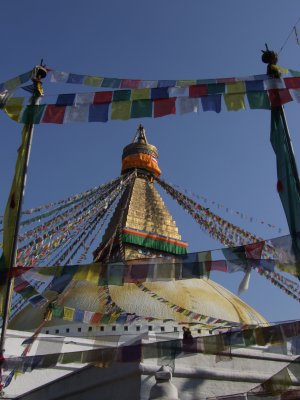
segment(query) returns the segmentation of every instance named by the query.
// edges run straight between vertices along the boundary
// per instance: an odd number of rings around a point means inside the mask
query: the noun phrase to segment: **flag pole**
[[[292,249],[294,253],[295,263],[297,265],[298,277],[300,279],[300,200],[300,184],[298,171],[295,157],[291,139],[285,115],[284,109],[282,103],[275,106],[271,106],[271,135],[270,140],[276,156],[277,168],[277,188],[286,217],[292,241]],[[282,69],[276,65],[278,60],[278,55],[273,51],[269,50],[266,43],[266,50],[262,50],[262,61],[267,64],[267,73],[270,78],[280,79]]]
[[[2,271],[5,275],[6,289],[4,284],[3,288],[4,294],[2,310],[2,326],[0,340],[0,367],[4,360],[3,356],[5,349],[5,339],[10,313],[10,309],[12,297],[13,281],[13,268],[15,267],[17,250],[17,245],[22,204],[26,182],[27,167],[29,162],[31,145],[34,127],[33,119],[24,125],[22,135],[22,143],[18,151],[18,156],[15,174],[10,193],[6,207],[4,218],[6,217],[6,222],[7,229],[3,228],[3,253],[1,259],[2,266]],[[43,90],[41,80],[46,77],[47,73],[45,66],[41,65],[36,65],[32,72],[32,95],[29,106],[33,110],[32,115],[34,116],[35,110],[34,106],[38,105],[40,97],[43,96]],[[1,382],[0,391],[4,385]]]

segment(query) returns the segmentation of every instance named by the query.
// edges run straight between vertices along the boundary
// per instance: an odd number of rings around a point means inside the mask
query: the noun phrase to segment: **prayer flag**
[[[64,120],[64,118],[66,107],[53,105],[47,105],[42,121],[44,123],[51,123],[62,124]]]
[[[95,313],[95,312],[88,311],[84,311],[84,315],[83,320],[84,323],[90,323]]]
[[[300,77],[288,77],[283,79],[285,83],[285,87],[288,89],[300,89]]]
[[[77,266],[76,271],[73,277],[74,281],[81,281],[85,280],[92,283],[98,284],[100,271],[101,271],[101,264],[93,263],[95,264],[90,264]]]
[[[218,113],[221,111],[221,95],[207,95],[209,96],[205,96],[201,97],[201,100],[203,111],[214,111]]]
[[[225,93],[225,84],[223,83],[208,83],[208,93],[209,95],[216,94]]]
[[[290,93],[288,89],[280,89],[282,90],[274,89],[270,89],[272,90],[268,90],[269,97],[271,104],[272,107],[279,107],[284,104],[293,100]]]
[[[108,284],[111,285],[116,285],[120,286],[123,285],[123,281],[124,275],[125,265],[121,263],[119,264],[110,264],[109,263],[107,272],[108,280]]]
[[[21,80],[19,76],[16,77],[9,80],[4,83],[4,89],[9,90],[13,90],[17,88],[17,87],[21,85]]]
[[[283,89],[285,86],[283,80],[280,78],[270,78],[272,79],[267,79],[263,81],[264,83],[264,88],[265,90],[276,89]]]
[[[82,310],[75,310],[74,317],[74,321],[81,322],[83,322],[84,316],[84,311]]]
[[[103,79],[102,77],[90,76],[85,76],[83,83],[88,86],[99,87],[100,87],[103,81]]]
[[[131,118],[137,118],[152,117],[152,100],[137,100],[132,102],[131,114]]]
[[[122,79],[120,88],[128,88],[133,89],[138,88],[141,81],[139,80]]]
[[[174,87],[176,85],[176,81],[174,80],[159,80],[158,83],[158,87]]]
[[[131,92],[131,100],[139,100],[150,99],[150,93],[151,93],[149,88],[144,88],[146,89],[133,89]]]
[[[65,114],[64,123],[79,122],[86,122],[88,121],[89,111],[89,104],[80,104],[82,105],[72,106],[68,106],[67,105]]]
[[[177,80],[176,82],[176,86],[181,87],[185,87],[197,84],[198,83],[197,80]]]
[[[127,120],[130,118],[131,106],[131,101],[115,101],[117,102],[112,102],[112,110],[111,119],[114,120]]]
[[[76,74],[70,73],[66,83],[77,84],[82,84],[85,76],[83,75]]]
[[[169,89],[168,87],[169,97],[175,97],[188,96],[189,94],[189,88],[187,87],[170,87]]]
[[[21,121],[22,123],[29,124],[39,124],[43,115],[46,105],[45,104],[43,105],[28,105],[25,109],[22,116]]]
[[[54,317],[61,318],[63,316],[64,312],[64,307],[60,305],[54,305],[52,309],[52,316]]]
[[[73,308],[68,307],[64,307],[63,310],[63,320],[72,321],[73,321],[74,317],[75,309]]]
[[[256,80],[254,81],[247,81],[245,82],[246,86],[246,92],[257,92],[264,91],[264,84],[263,80]]]
[[[95,313],[92,318],[91,321],[92,324],[98,324],[100,321],[102,316],[103,315],[99,313]]]
[[[189,87],[189,96],[192,97],[199,97],[208,95],[208,85],[202,84],[198,84],[200,85],[193,85]]]
[[[154,100],[154,118],[160,117],[172,114],[176,114],[176,99],[174,96],[173,98],[165,99],[160,99]]]
[[[50,81],[53,82],[58,83],[56,82],[66,83],[68,81],[69,73],[60,71],[52,71],[51,77]]]
[[[179,107],[179,110],[180,114],[184,114],[194,112],[198,112],[200,108],[199,101],[199,99],[197,98],[192,98],[181,97],[177,98],[177,103]]]
[[[245,105],[244,94],[235,94],[227,93],[225,94],[224,95],[224,100],[227,107],[228,111],[237,111],[243,109],[245,109]]]
[[[139,88],[155,88],[157,87],[158,81],[152,80],[143,80],[144,81],[141,81],[139,86],[141,87]]]
[[[273,108],[271,114],[271,136],[270,138],[272,146],[276,155],[277,165],[277,170],[278,182],[280,182],[280,187],[279,194],[286,216],[289,227],[290,233],[294,235],[300,232],[300,193],[299,178],[296,163],[292,149],[288,132],[282,108]]]
[[[57,106],[66,106],[68,105],[72,106],[74,103],[75,98],[76,94],[75,93],[73,94],[62,94],[58,95],[56,103]]]
[[[9,98],[6,103],[4,109],[7,115],[12,119],[17,122],[19,122],[20,115],[22,110],[24,101],[24,97],[17,97],[13,98]]]
[[[298,102],[300,102],[300,89],[290,89],[290,92],[292,96],[294,99],[295,100]]]
[[[266,92],[262,91],[260,92],[248,92],[247,94],[247,98],[249,103],[250,109],[270,109],[270,101],[268,96]]]
[[[103,103],[105,104],[91,104],[89,108],[89,114],[88,121],[91,122],[106,122],[108,121],[109,105],[111,104],[107,103]]]
[[[75,97],[74,105],[88,104],[92,104],[93,103],[94,95],[96,94],[92,93],[77,93]]]
[[[169,93],[168,88],[164,87],[162,88],[155,88],[151,89],[151,99],[162,99],[169,98]]]
[[[229,93],[234,93],[236,94],[245,93],[245,82],[239,81],[240,82],[228,83],[226,85],[226,92]]]
[[[112,101],[113,92],[111,91],[106,91],[104,92],[96,92],[94,96],[94,104],[98,104],[109,103]]]
[[[121,83],[121,79],[115,78],[103,78],[103,80],[101,86],[102,87],[108,87],[115,88],[119,88]]]
[[[130,100],[131,96],[131,90],[117,90],[113,92],[113,101],[123,101]]]

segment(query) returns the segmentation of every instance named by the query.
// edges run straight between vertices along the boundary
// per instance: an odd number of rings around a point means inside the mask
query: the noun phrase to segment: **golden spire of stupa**
[[[94,261],[115,260],[125,258],[125,260],[171,254],[185,254],[187,250],[187,243],[182,242],[176,224],[154,185],[155,178],[159,176],[161,172],[157,162],[158,152],[156,147],[148,143],[144,127],[140,125],[132,142],[124,148],[122,156],[122,175],[135,171],[135,176],[131,185],[126,189],[119,202],[104,235],[101,243],[94,253]]]

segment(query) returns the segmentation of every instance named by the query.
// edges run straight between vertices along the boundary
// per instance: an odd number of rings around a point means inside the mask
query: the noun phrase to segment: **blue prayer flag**
[[[218,113],[221,111],[221,95],[208,95],[210,96],[205,96],[201,97],[201,100],[203,111],[214,111]]]
[[[68,78],[67,83],[78,84],[82,84],[85,77],[85,75],[81,75],[75,74],[70,73]]]
[[[106,122],[108,121],[109,103],[106,103],[102,104],[96,104],[90,105],[89,110],[89,114],[88,121],[91,122]]]
[[[75,93],[73,94],[62,94],[58,95],[58,96],[57,100],[56,105],[64,106],[73,105],[74,103],[75,98],[76,94]]]
[[[151,99],[160,99],[169,98],[169,92],[167,87],[161,87],[163,88],[158,87],[160,88],[152,88],[151,91]]]

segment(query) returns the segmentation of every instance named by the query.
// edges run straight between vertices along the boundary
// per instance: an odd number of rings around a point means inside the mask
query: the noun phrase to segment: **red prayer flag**
[[[97,104],[110,103],[112,100],[113,92],[111,91],[106,91],[102,92],[96,92],[94,96],[94,99],[93,104]]]
[[[225,260],[218,260],[216,261],[206,261],[205,263],[205,267],[206,271],[211,271],[216,270],[224,272],[227,272],[227,264]]]
[[[100,321],[102,317],[102,314],[98,313],[95,313],[92,318],[90,322],[93,324],[98,324]]]
[[[247,258],[252,259],[257,259],[257,260],[261,259],[261,256],[263,248],[265,243],[263,242],[257,242],[259,243],[255,243],[249,244],[244,246],[246,255]]]
[[[269,91],[268,89],[269,100],[270,98],[271,107],[279,107],[284,104],[293,100],[290,93],[288,89],[270,89]]]
[[[300,89],[300,77],[288,77],[283,79],[285,83],[287,89]]]
[[[198,84],[200,85],[194,85],[190,86],[189,91],[189,97],[194,97],[198,98],[199,97],[208,95],[208,85],[202,84]]]
[[[173,98],[159,99],[154,100],[154,118],[160,117],[172,114],[176,114],[176,97],[171,97]]]
[[[44,116],[42,120],[43,123],[51,123],[62,124],[64,120],[64,116],[66,108],[66,106],[59,106],[53,105],[49,104],[51,105],[47,105]]]
[[[141,81],[140,80],[136,80],[122,79],[121,83],[120,88],[129,88],[133,89],[138,88]]]

